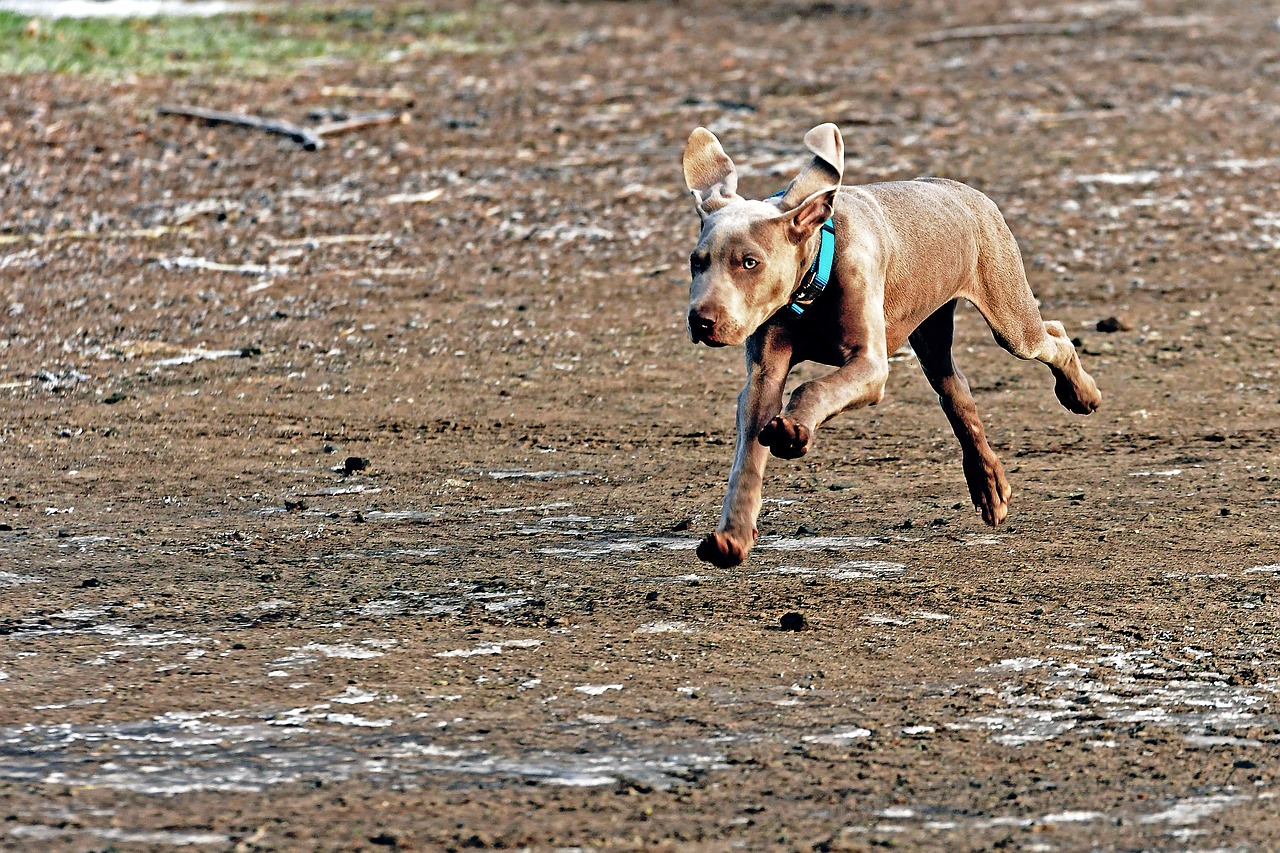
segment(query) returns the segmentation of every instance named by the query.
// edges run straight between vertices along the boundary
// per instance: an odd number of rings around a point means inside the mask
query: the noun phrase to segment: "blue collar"
[[[833,218],[829,218],[821,227],[821,240],[819,250],[809,269],[805,274],[800,285],[794,293],[787,307],[797,317],[802,316],[807,308],[821,295],[831,278],[835,253],[835,230]],[[777,198],[784,194],[785,190],[777,193],[770,198]]]
[[[797,316],[801,316],[824,290],[831,278],[835,253],[835,230],[832,218],[828,219],[821,228],[821,242],[818,253],[799,287],[793,295],[788,307]]]

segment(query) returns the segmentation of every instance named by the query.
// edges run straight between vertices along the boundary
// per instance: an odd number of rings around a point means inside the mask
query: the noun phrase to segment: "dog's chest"
[[[787,337],[791,339],[795,362],[808,361],[834,366],[844,365],[860,350],[864,347],[866,342],[853,335],[837,299],[838,294],[829,293],[813,304],[802,318],[782,318],[776,321],[785,324],[787,328]]]

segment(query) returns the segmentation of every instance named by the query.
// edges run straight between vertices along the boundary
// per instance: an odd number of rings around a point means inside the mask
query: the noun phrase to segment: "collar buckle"
[[[821,240],[819,250],[801,284],[793,294],[787,307],[796,316],[802,316],[807,308],[821,295],[831,278],[835,253],[835,231],[833,219],[828,219],[821,228]]]

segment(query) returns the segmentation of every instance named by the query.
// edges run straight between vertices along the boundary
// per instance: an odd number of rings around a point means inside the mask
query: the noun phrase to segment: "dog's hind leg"
[[[910,336],[910,341],[925,375],[938,396],[939,402],[962,448],[963,469],[972,501],[988,525],[997,526],[1006,518],[1011,490],[1000,462],[988,444],[967,380],[954,363],[952,354],[953,318],[956,303],[953,299],[930,315]]]
[[[974,292],[965,294],[984,316],[997,342],[1010,353],[1023,360],[1037,360],[1047,365],[1055,376],[1055,394],[1063,406],[1076,414],[1087,415],[1096,410],[1101,402],[1101,395],[1094,381],[1083,368],[1071,339],[1060,322],[1043,320],[1027,280],[1017,245],[1004,222],[999,220],[999,230],[980,253]]]

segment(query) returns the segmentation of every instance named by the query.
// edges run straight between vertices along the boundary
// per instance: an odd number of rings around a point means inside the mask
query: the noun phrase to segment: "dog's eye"
[[[749,270],[756,268],[759,264],[758,260],[752,257],[747,257],[743,259],[742,264],[743,268]]]
[[[709,268],[710,264],[710,257],[699,255],[694,255],[690,257],[690,265],[691,273],[695,276]]]

